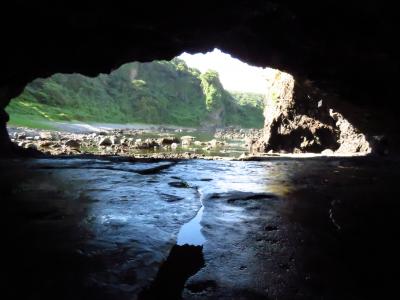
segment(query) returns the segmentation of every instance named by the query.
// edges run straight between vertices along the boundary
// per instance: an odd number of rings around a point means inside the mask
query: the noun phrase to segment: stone
[[[78,140],[70,139],[72,140],[69,140],[66,142],[65,143],[66,146],[71,148],[74,149],[79,149],[81,145],[81,142]]]
[[[361,134],[358,129],[357,129],[346,119],[345,119],[343,115],[338,112],[335,112],[332,108],[329,111],[330,116],[336,121],[336,126],[339,128],[340,132],[339,140],[340,146],[336,151],[338,153],[348,154],[351,153],[371,153],[372,149],[364,134]]]
[[[239,159],[243,159],[247,157],[246,153],[244,151],[239,157]]]
[[[218,142],[216,141],[218,140],[214,139],[208,142],[208,144],[212,147],[217,147]]]
[[[30,144],[26,144],[25,148],[30,149],[37,150],[38,149],[37,145],[33,143],[28,143]]]
[[[100,146],[111,146],[112,144],[112,142],[110,138],[109,137],[105,137],[101,139],[100,140],[98,144]]]
[[[187,147],[191,145],[191,141],[189,140],[184,140],[181,142],[183,147]]]
[[[56,149],[57,148],[61,148],[61,144],[58,142],[57,142],[50,147]]]
[[[113,145],[117,145],[120,144],[120,138],[116,136],[111,136],[111,137],[110,139]]]
[[[17,139],[25,139],[26,138],[26,134],[24,133],[18,133],[17,135]]]
[[[334,151],[330,149],[326,149],[322,151],[321,154],[324,155],[329,156],[334,155]]]
[[[154,147],[159,147],[159,145],[156,140],[152,139],[147,139],[143,142],[144,141],[137,142],[139,141],[135,142],[135,143],[134,147],[138,149],[154,149]]]
[[[39,135],[41,140],[52,140],[53,138],[52,134],[49,132],[40,132],[40,134]]]
[[[189,140],[194,141],[195,139],[195,137],[191,136],[183,136],[182,135],[181,140]]]
[[[45,148],[47,148],[53,145],[53,142],[51,141],[43,141],[39,143],[39,146]]]
[[[171,145],[173,143],[179,143],[179,138],[175,137],[164,137],[159,139],[158,138],[158,143],[161,145]]]

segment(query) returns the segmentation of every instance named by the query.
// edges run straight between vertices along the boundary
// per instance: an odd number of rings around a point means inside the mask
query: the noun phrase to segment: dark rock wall
[[[104,4],[98,1],[61,1],[53,2],[16,0],[2,5],[0,20],[2,53],[0,57],[1,125],[3,134],[2,143],[7,143],[4,139],[4,126],[7,118],[3,110],[10,98],[16,96],[27,83],[38,77],[45,77],[57,72],[69,73],[74,72],[90,75],[107,72],[128,61],[150,61],[156,59],[170,59],[183,51],[194,52],[205,51],[216,47],[254,65],[274,67],[288,72],[298,78],[307,78],[325,92],[348,103],[354,103],[362,106],[368,117],[350,113],[341,111],[356,127],[372,134],[389,136],[389,142],[395,145],[398,133],[396,115],[399,107],[396,88],[399,71],[398,21],[397,10],[390,3],[382,1],[262,1],[174,1],[108,2]]]
[[[265,101],[265,122],[263,138],[252,142],[251,147],[251,152],[281,152],[298,153],[307,152],[332,154],[334,152],[340,154],[367,154],[371,152],[371,148],[366,136],[351,124],[335,107],[335,101],[316,87],[308,80],[296,80],[289,74],[277,71],[274,79],[268,89]]]

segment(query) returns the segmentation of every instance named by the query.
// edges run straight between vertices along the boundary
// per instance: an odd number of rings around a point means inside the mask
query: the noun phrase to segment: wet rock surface
[[[184,160],[177,163],[168,161],[137,163],[100,159],[30,159],[30,160],[1,161],[1,193],[4,205],[2,223],[6,233],[4,240],[7,260],[2,270],[7,274],[4,291],[7,299],[160,299],[151,287],[162,286],[168,295],[182,296],[184,299],[367,299],[367,298],[382,298],[396,290],[396,270],[398,247],[395,238],[400,233],[396,222],[399,205],[394,193],[400,162],[398,160],[378,160],[375,158],[272,159],[262,162]],[[203,214],[200,221],[201,233],[206,238],[202,247],[202,257],[192,270],[187,264],[172,263],[172,269],[177,270],[186,265],[189,269],[182,271],[187,277],[182,281],[172,281],[171,262],[182,261],[182,246],[174,246],[178,233],[184,224],[192,220],[201,206],[199,195],[202,195]],[[174,186],[170,182],[186,183]]]
[[[169,162],[129,164],[90,160],[44,160],[18,162],[24,166],[14,169],[13,174],[18,181],[2,187],[2,199],[10,204],[6,210],[11,219],[5,226],[7,233],[8,255],[16,259],[7,270],[10,290],[7,298],[19,299],[23,295],[33,298],[82,299],[130,299],[155,278],[162,261],[167,257],[179,228],[193,216],[200,207],[196,192],[192,189],[182,189],[178,192],[158,176],[163,172],[149,172],[160,166],[171,166]],[[22,273],[27,278],[23,280],[24,290],[13,290]],[[182,202],[166,201],[163,195],[166,191],[172,197],[181,197]]]

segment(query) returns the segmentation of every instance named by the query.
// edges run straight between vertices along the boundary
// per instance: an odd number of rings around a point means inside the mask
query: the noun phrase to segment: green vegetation
[[[261,94],[247,92],[229,91],[230,94],[235,98],[237,102],[240,106],[244,106],[249,105],[258,108],[262,110],[264,107],[264,100],[265,96]]]
[[[219,80],[219,76],[217,72],[212,70],[208,70],[208,71],[201,75],[200,77],[204,95],[205,95],[205,102],[207,110],[211,111],[219,109],[223,104],[223,94],[224,90]]]
[[[133,123],[166,124],[195,127],[200,126],[214,125],[218,126],[231,125],[262,128],[263,123],[262,106],[262,96],[253,94],[236,93],[232,94],[224,90],[215,71],[208,71],[202,75],[197,69],[189,68],[183,60],[175,58],[171,61],[156,61],[149,63],[141,63],[137,62],[126,64],[108,75],[102,74],[94,78],[87,77],[79,74],[56,74],[46,79],[38,79],[29,84],[21,95],[13,100],[6,109],[11,117],[10,124],[41,128],[49,126],[44,121],[74,121],[117,123]]]

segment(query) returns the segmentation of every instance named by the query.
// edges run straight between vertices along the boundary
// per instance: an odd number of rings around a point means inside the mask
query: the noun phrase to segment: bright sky
[[[209,69],[217,71],[219,75],[222,84],[226,90],[248,92],[252,92],[265,94],[267,90],[268,85],[266,81],[268,77],[270,77],[275,70],[268,68],[262,68],[251,66],[235,58],[228,54],[224,53],[218,49],[214,49],[212,52],[192,54],[184,53],[179,56],[179,58],[184,60],[188,66],[198,69],[203,73]]]

